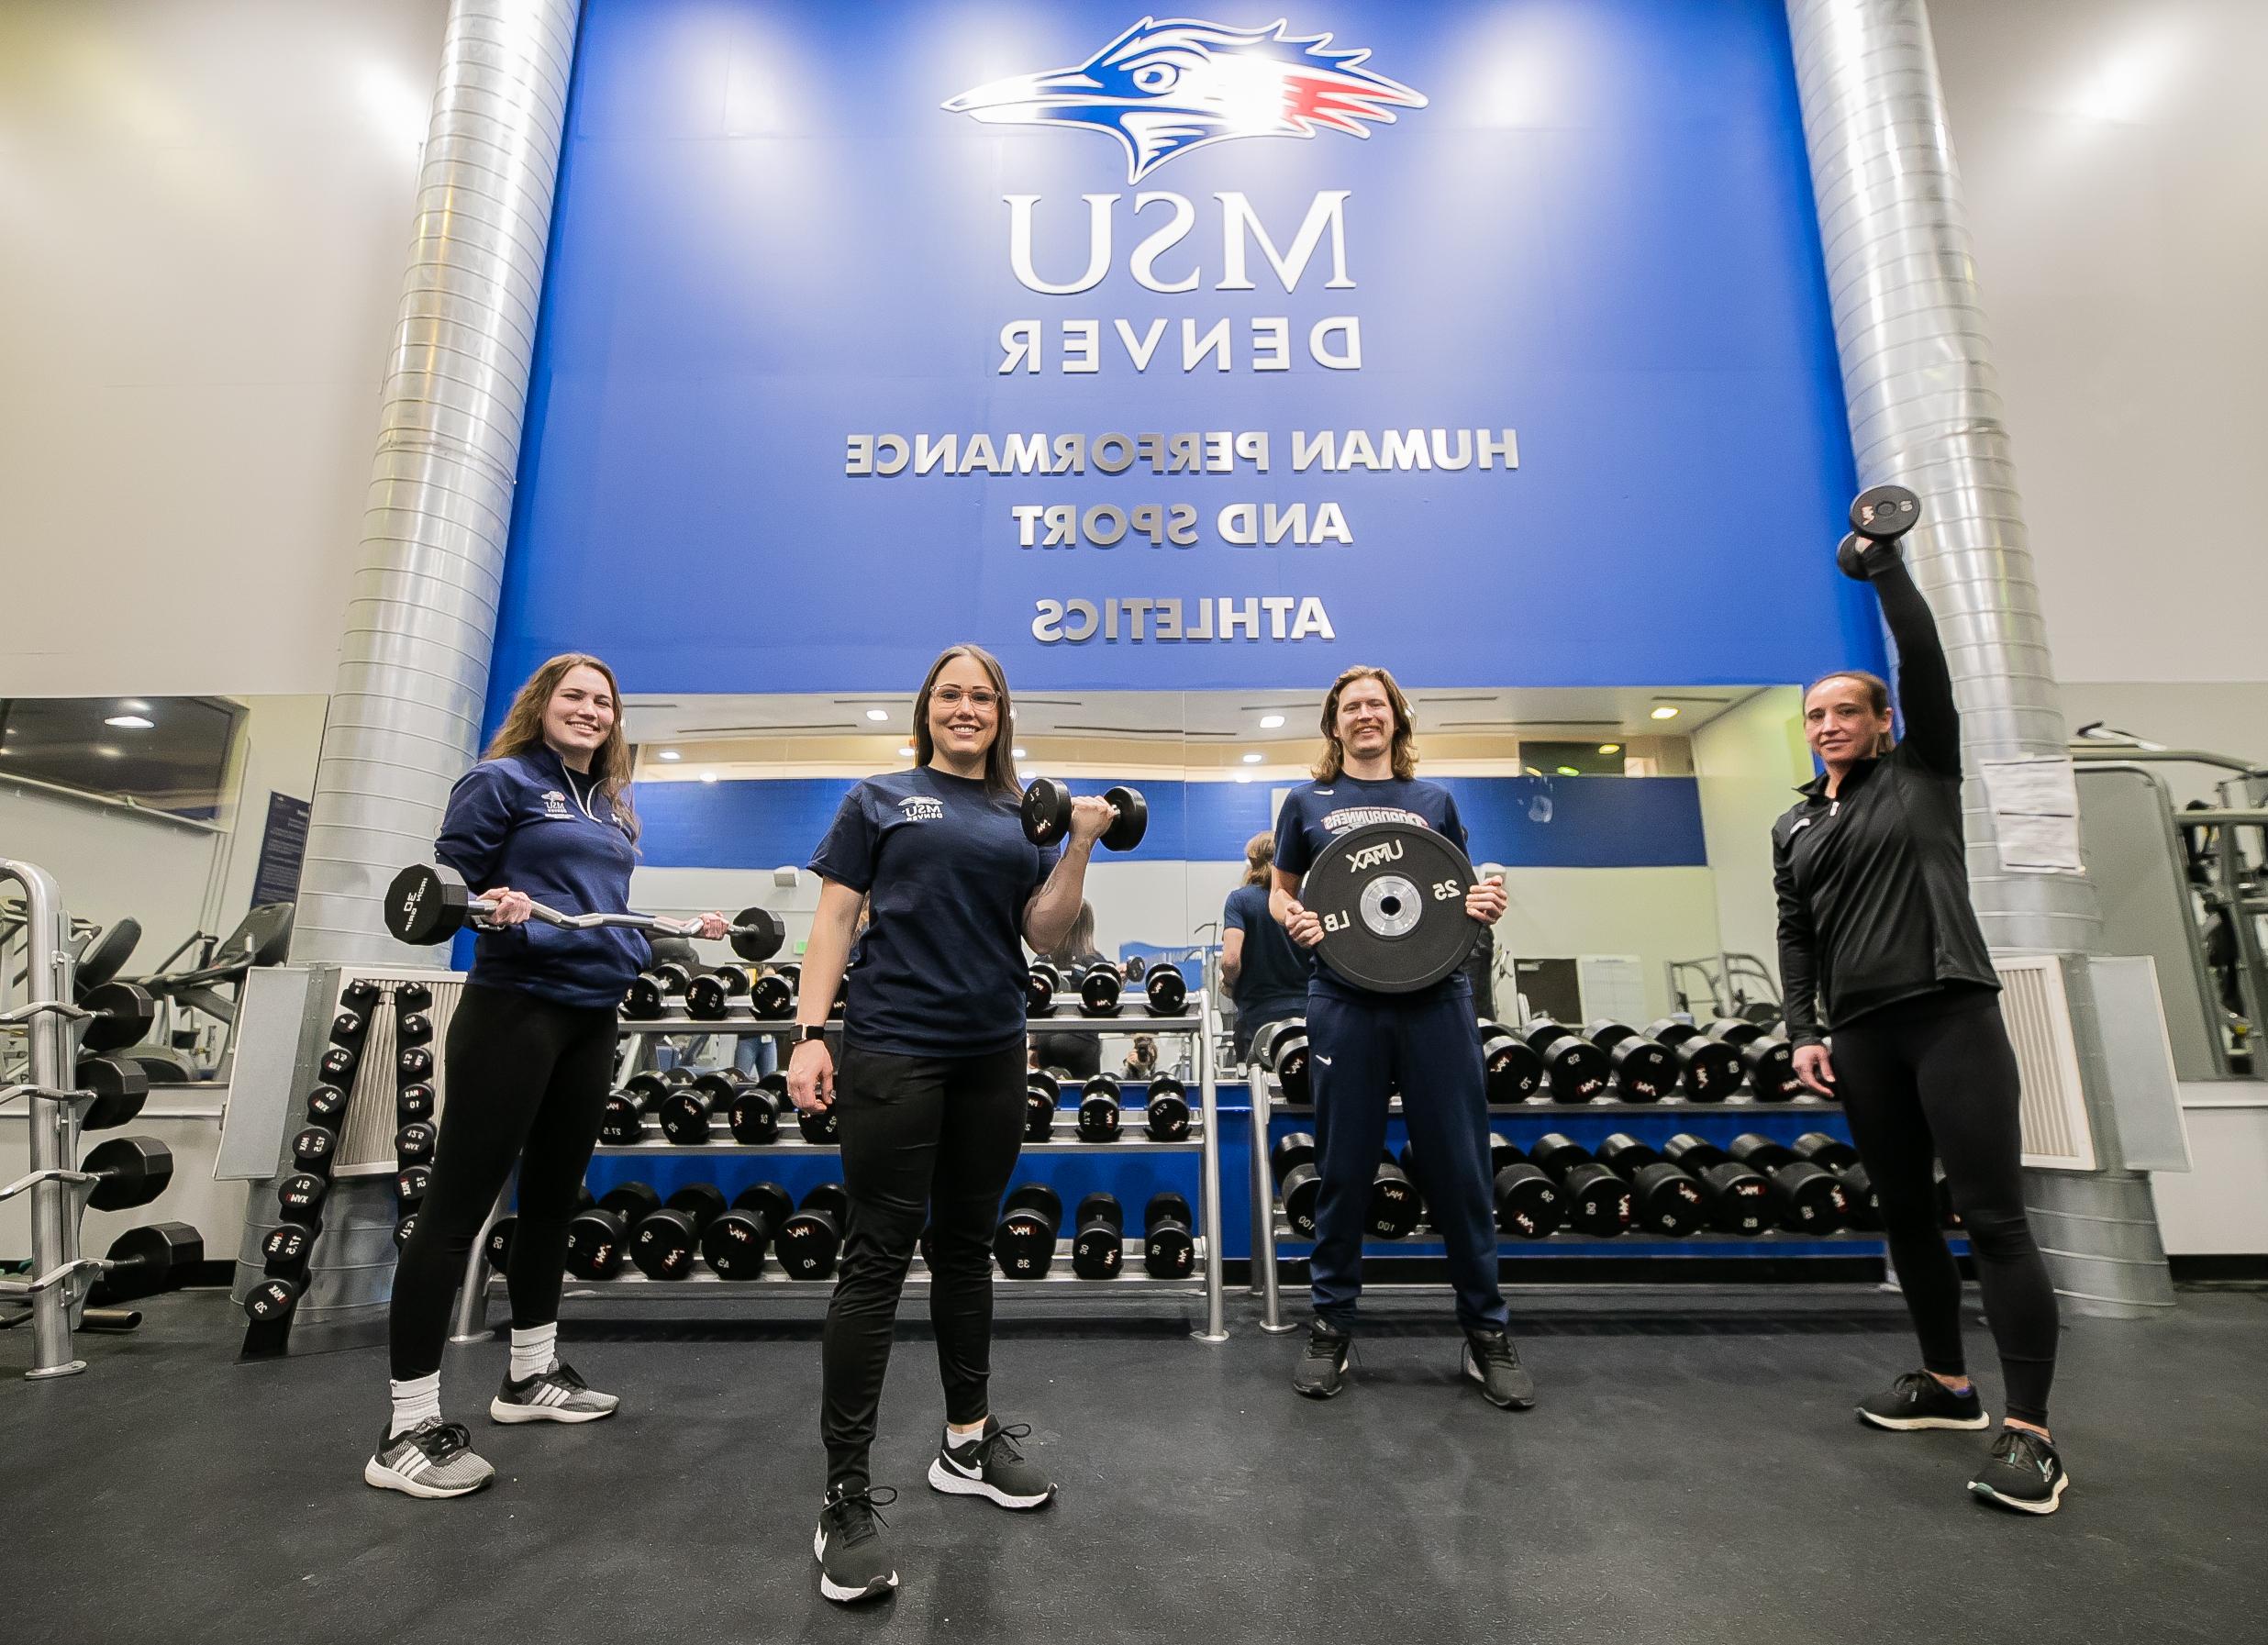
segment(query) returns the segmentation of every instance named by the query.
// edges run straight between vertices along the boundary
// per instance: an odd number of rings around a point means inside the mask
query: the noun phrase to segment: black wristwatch
[[[824,1040],[828,1031],[826,1025],[798,1025],[795,1036],[795,1043],[799,1044],[817,1040]]]

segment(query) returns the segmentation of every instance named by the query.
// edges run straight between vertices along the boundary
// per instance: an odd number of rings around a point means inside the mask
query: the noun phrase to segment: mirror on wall
[[[160,1084],[225,1079],[236,995],[247,967],[281,962],[287,951],[328,698],[315,695],[0,698],[0,851],[41,867],[56,879],[90,972],[136,983],[150,996],[150,1014],[121,1052],[139,1058]],[[9,986],[22,971],[19,933],[0,907]]]

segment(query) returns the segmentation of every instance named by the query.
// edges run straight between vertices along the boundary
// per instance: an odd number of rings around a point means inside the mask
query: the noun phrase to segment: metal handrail
[[[85,1368],[72,1354],[72,1335],[83,1298],[69,1280],[86,1266],[78,1243],[83,1197],[71,1180],[77,1142],[78,1109],[72,1085],[84,1012],[72,1002],[77,961],[57,883],[44,870],[26,861],[0,859],[0,881],[13,881],[23,888],[27,987],[31,999],[6,1017],[28,1037],[28,1082],[20,1089],[37,1099],[30,1104],[28,1132],[33,1268],[42,1277],[27,1286],[10,1286],[10,1294],[32,1298],[33,1380],[72,1374]]]

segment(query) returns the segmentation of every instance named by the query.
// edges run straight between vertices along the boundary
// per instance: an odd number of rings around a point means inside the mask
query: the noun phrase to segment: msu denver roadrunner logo
[[[940,106],[986,123],[1070,126],[1100,131],[1117,139],[1128,153],[1131,183],[1182,152],[1246,136],[1313,138],[1319,128],[1368,138],[1366,122],[1393,123],[1392,106],[1425,107],[1425,95],[1363,67],[1369,50],[1326,50],[1332,35],[1291,36],[1284,19],[1259,30],[1237,29],[1201,20],[1145,18],[1076,67],[1011,77],[974,88]]]

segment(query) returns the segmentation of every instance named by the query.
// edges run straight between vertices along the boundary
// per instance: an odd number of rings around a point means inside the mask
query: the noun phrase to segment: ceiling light
[[[1012,758],[1020,761],[1028,758],[1028,750],[1021,747],[1012,748]]]
[[[719,780],[717,772],[713,771],[701,772],[699,780],[705,784],[715,784]]]
[[[115,746],[102,745],[97,747],[94,751],[101,756],[107,758],[121,758],[123,751]]]
[[[1678,716],[1680,709],[1674,705],[1662,704],[1654,706],[1651,712],[1651,717],[1655,720],[1662,721],[1672,719]]]
[[[871,708],[865,711],[866,718],[871,721],[880,722],[888,719],[888,710],[881,708]]]
[[[1259,722],[1261,728],[1267,729],[1278,728],[1285,725],[1285,717],[1281,714],[1269,714],[1262,717]]]
[[[902,746],[898,750],[899,757],[914,757],[917,751],[913,746]]]
[[[1610,742],[1599,744],[1598,752],[1603,755],[1613,755],[1622,752],[1622,744]]]
[[[139,729],[152,728],[154,722],[140,715],[124,714],[106,718],[104,723],[107,726],[120,728]]]
[[[1538,767],[1531,765],[1525,767],[1527,774],[1537,777],[1542,777],[1545,773]]]
[[[660,761],[674,762],[682,759],[681,751],[672,749],[666,749],[659,751],[657,757]]]
[[[1582,774],[1578,768],[1564,764],[1555,767],[1557,774],[1568,776],[1578,776]]]
[[[1254,751],[1243,754],[1241,758],[1244,764],[1257,764],[1262,762],[1264,757],[1261,752]]]

